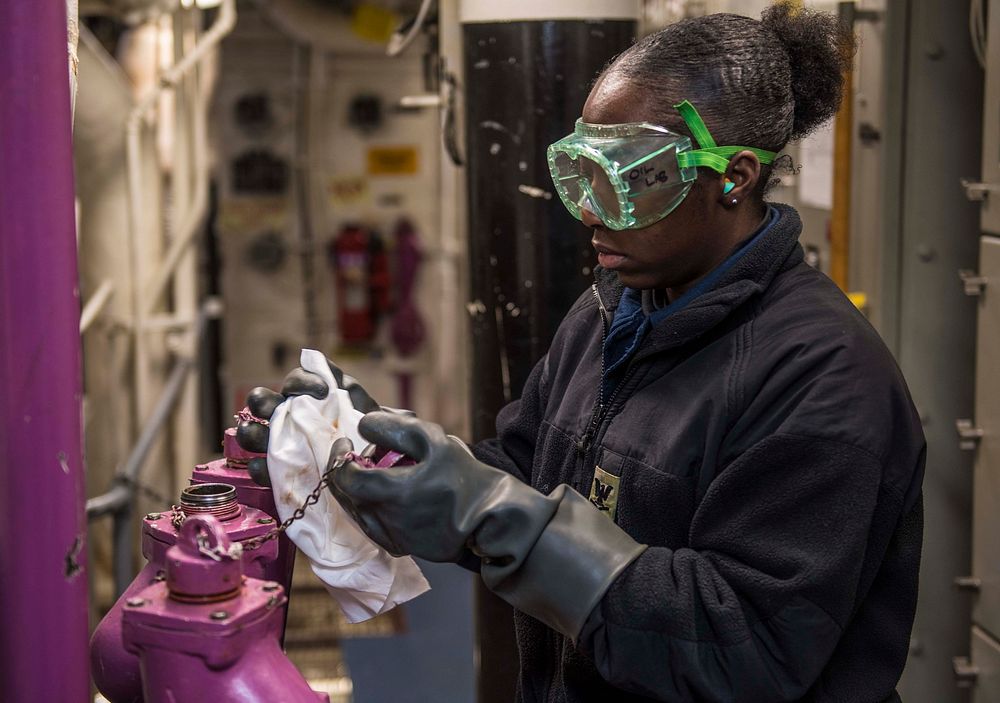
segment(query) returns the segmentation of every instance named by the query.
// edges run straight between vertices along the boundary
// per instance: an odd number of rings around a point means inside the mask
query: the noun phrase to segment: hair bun
[[[788,53],[791,71],[791,87],[794,98],[793,139],[802,137],[811,132],[834,116],[841,102],[845,73],[852,68],[855,43],[853,34],[845,28],[836,15],[804,9],[790,0],[780,0],[762,12],[761,23],[778,37]]]

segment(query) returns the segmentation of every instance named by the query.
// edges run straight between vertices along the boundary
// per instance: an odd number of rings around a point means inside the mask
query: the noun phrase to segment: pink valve
[[[216,519],[207,515],[196,515],[187,518],[181,528],[177,544],[166,551],[166,579],[171,598],[184,602],[212,602],[233,597],[240,589],[242,577],[242,547],[230,540],[221,523]]]
[[[248,452],[240,447],[236,441],[236,428],[230,428],[225,431],[223,442],[224,458],[196,465],[190,479],[192,484],[226,483],[236,488],[237,500],[241,505],[256,508],[267,513],[276,525],[280,521],[271,488],[257,484],[250,475],[247,469],[247,463],[251,458],[266,457],[263,453]],[[295,557],[295,547],[284,534],[278,538],[278,558],[269,566],[269,573],[263,577],[279,581],[286,589],[290,588]]]
[[[266,453],[251,452],[244,449],[240,446],[236,440],[236,428],[227,428],[224,433],[223,444],[223,452],[226,464],[233,468],[237,468],[246,469],[248,461],[253,458],[257,458],[266,457]]]
[[[178,543],[167,552],[167,582],[157,582],[133,595],[127,602],[123,617],[123,637],[126,648],[141,659],[143,703],[174,703],[178,701],[281,701],[289,703],[329,703],[328,695],[314,692],[281,650],[279,639],[286,600],[284,589],[276,582],[243,577],[239,549],[227,536],[221,523],[210,514],[189,517],[182,527]]]
[[[210,462],[196,465],[190,480],[192,484],[213,483],[225,483],[235,487],[239,503],[261,509],[277,520],[277,513],[270,487],[259,485],[250,476],[247,466],[250,459],[266,457],[265,453],[249,452],[240,447],[236,440],[236,428],[229,428],[224,432],[223,445],[224,457]]]
[[[179,535],[175,524],[181,518],[179,513],[167,511],[146,514],[142,526],[142,553],[148,562],[95,629],[91,642],[91,672],[96,687],[112,703],[134,703],[142,700],[142,682],[138,656],[125,650],[122,634],[122,619],[128,603],[147,587],[165,578],[166,552],[177,543]],[[181,511],[189,516],[208,511],[223,516],[222,524],[231,542],[249,543],[258,540],[275,529],[277,521],[265,512],[253,507],[236,504],[231,486],[194,484],[181,495]],[[282,560],[286,553],[279,551],[280,539],[261,542],[255,549],[243,550],[243,574],[269,581],[283,581],[287,572]]]

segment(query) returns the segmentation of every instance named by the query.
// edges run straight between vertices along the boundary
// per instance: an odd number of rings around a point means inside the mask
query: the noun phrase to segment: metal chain
[[[242,557],[243,545],[239,542],[232,542],[228,550],[223,550],[219,544],[214,547],[209,547],[207,536],[203,533],[196,535],[196,540],[200,553],[218,562],[225,558],[234,561]]]
[[[243,551],[251,551],[259,548],[268,541],[276,539],[294,523],[304,517],[307,509],[318,502],[324,490],[328,488],[330,478],[334,471],[356,457],[353,453],[349,453],[335,461],[331,467],[324,473],[316,486],[297,509],[278,526],[263,535],[245,540],[240,543]],[[187,518],[180,505],[172,505],[173,515],[171,522],[175,529],[179,531]]]
[[[321,477],[320,481],[299,507],[290,516],[274,529],[264,535],[246,540],[242,543],[244,550],[248,551],[257,549],[269,540],[277,539],[283,533],[295,522],[304,517],[307,509],[318,502],[324,490],[328,488],[330,479],[334,471],[342,466],[348,461],[353,458],[353,454],[350,453],[336,460],[331,466]]]
[[[250,411],[248,407],[244,407],[240,412],[233,416],[235,420],[252,422],[263,426],[268,427],[270,423],[269,420],[257,417]]]
[[[171,506],[172,514],[171,523],[175,530],[179,532],[186,519],[186,516],[183,510],[182,506],[175,504]]]

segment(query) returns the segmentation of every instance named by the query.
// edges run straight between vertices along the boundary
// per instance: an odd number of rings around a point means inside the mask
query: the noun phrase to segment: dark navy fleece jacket
[[[795,210],[779,205],[780,219],[713,286],[644,335],[611,399],[598,406],[604,329],[623,293],[614,273],[597,269],[595,289],[581,297],[562,322],[549,351],[532,372],[521,397],[498,414],[496,438],[476,445],[476,456],[547,493],[562,482],[589,496],[597,467],[618,480],[615,522],[648,548],[613,583],[574,642],[520,612],[515,615],[521,667],[518,697],[524,702],[647,701],[737,702],[826,701],[869,703],[898,699],[894,690],[905,661],[916,601],[922,525],[921,488],[925,447],[921,427],[900,372],[876,333],[829,279],[806,265],[797,240],[802,226]]]
[[[676,299],[658,308],[653,303],[653,292],[624,288],[603,344],[604,372],[602,383],[603,398],[610,398],[620,379],[627,369],[627,363],[638,349],[645,336],[653,326],[663,323],[667,317],[675,314],[704,293],[713,289],[719,280],[765,235],[769,228],[780,221],[780,211],[769,206],[767,214],[759,228],[729,255],[727,259]]]

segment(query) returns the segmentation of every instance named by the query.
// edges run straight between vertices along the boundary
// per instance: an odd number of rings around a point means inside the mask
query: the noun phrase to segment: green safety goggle
[[[774,152],[743,146],[717,146],[695,107],[687,100],[675,106],[698,143],[699,149],[693,149],[691,139],[660,126],[644,123],[632,123],[608,125],[587,123],[577,119],[574,132],[549,146],[547,152],[549,167],[558,195],[571,214],[579,220],[584,209],[594,213],[609,229],[620,230],[646,227],[666,217],[683,201],[697,176],[697,167],[704,166],[724,175],[732,155],[744,150],[754,152],[762,164],[771,164],[777,156]]]

